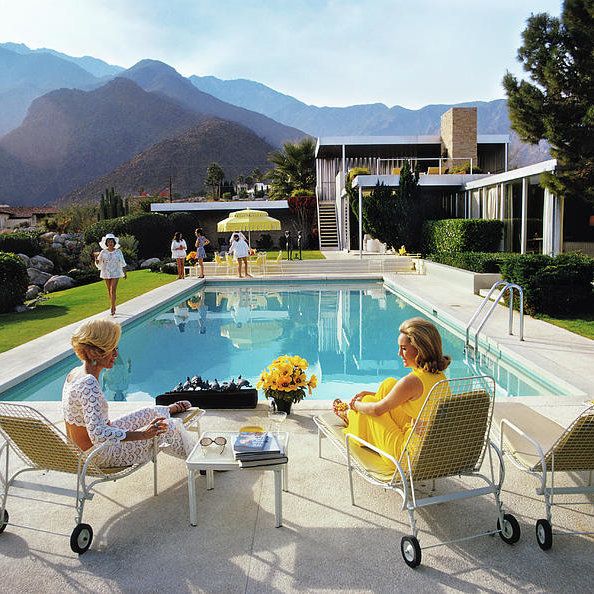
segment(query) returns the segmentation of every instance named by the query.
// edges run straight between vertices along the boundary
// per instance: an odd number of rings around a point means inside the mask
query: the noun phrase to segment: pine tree
[[[518,51],[518,58],[532,82],[517,79],[508,71],[502,81],[507,93],[509,110],[512,126],[522,140],[535,144],[543,138],[550,143],[552,156],[558,160],[558,170],[553,174],[545,174],[543,184],[557,195],[569,197],[582,196],[594,203],[594,3],[590,0],[564,0],[560,19],[545,13],[533,15],[527,20],[527,26],[522,35],[523,44]]]

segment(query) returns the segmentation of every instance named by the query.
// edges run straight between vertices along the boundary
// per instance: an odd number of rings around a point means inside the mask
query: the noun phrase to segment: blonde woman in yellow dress
[[[447,378],[443,372],[451,362],[451,358],[443,354],[441,338],[437,329],[430,321],[420,318],[413,318],[404,322],[399,328],[398,353],[405,367],[411,368],[411,373],[400,379],[388,378],[383,381],[376,392],[363,391],[354,396],[348,405],[337,398],[333,403],[334,412],[342,419],[346,426],[344,431],[357,436],[399,459],[410,434],[415,421],[431,388],[438,382]],[[388,472],[395,469],[393,465],[388,459],[382,459]]]

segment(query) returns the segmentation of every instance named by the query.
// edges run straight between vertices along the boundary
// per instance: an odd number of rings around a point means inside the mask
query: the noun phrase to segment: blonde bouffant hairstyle
[[[400,326],[399,331],[408,337],[411,343],[417,350],[416,365],[420,368],[431,373],[436,373],[445,370],[451,362],[451,358],[442,352],[442,342],[441,337],[437,329],[433,323],[423,318],[416,317],[407,320]]]
[[[95,361],[102,358],[117,347],[121,334],[121,328],[119,324],[107,319],[98,319],[85,322],[77,329],[71,339],[71,343],[75,353],[80,360],[86,362]]]

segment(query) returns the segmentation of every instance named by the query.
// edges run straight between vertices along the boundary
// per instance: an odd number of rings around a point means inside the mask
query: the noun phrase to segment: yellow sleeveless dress
[[[431,373],[419,368],[415,368],[410,372],[423,383],[423,394],[415,400],[410,400],[394,408],[379,416],[366,415],[353,410],[348,410],[348,426],[342,431],[358,436],[393,456],[398,460],[411,432],[414,421],[417,417],[430,390],[437,382],[447,379],[443,372]],[[363,397],[362,402],[377,402],[383,399],[392,389],[398,380],[391,377],[383,381],[375,394]],[[387,459],[382,458],[386,472],[391,472],[395,469],[393,463]]]

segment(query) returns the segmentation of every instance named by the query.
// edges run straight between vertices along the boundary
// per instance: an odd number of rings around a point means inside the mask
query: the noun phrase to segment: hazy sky
[[[184,75],[213,75],[223,79],[246,78],[260,82],[311,104],[339,106],[378,102],[415,108],[431,103],[451,103],[472,100],[489,100],[503,97],[501,80],[506,70],[522,73],[515,57],[526,19],[531,13],[544,12],[559,16],[561,0],[180,0],[0,0],[0,42],[22,42],[33,48],[48,47],[75,56],[88,54],[127,68],[145,57],[165,61]]]

